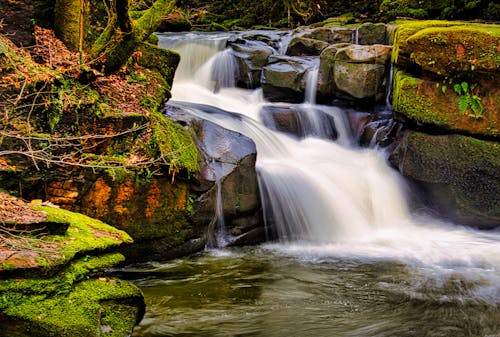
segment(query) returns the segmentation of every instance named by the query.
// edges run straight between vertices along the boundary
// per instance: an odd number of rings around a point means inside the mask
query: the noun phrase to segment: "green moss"
[[[420,124],[433,125],[444,129],[453,130],[474,135],[498,137],[500,128],[497,111],[498,101],[498,89],[485,88],[489,84],[481,83],[485,94],[481,98],[482,113],[480,119],[470,106],[463,107],[464,97],[459,96],[454,90],[439,82],[417,78],[411,76],[402,71],[396,71],[394,76],[393,99],[393,109],[397,116],[403,116]],[[461,111],[461,107],[466,110]]]
[[[399,56],[400,51],[403,53],[407,53],[406,47],[408,38],[409,38],[420,30],[431,27],[439,27],[462,26],[468,24],[464,22],[457,22],[436,20],[416,21],[404,21],[400,20],[393,23],[397,26],[393,33],[393,39],[392,61],[395,63],[397,63]]]
[[[433,135],[412,131],[407,131],[403,139],[400,156],[404,159],[399,165],[404,174],[424,182],[443,185],[449,192],[447,198],[459,211],[470,216],[480,216],[485,224],[493,219],[500,217],[500,205],[498,201],[499,186],[494,179],[498,174],[500,166],[500,143],[492,141],[486,141],[471,137],[456,134],[448,135]]]
[[[29,301],[16,306],[11,307],[4,311],[4,315],[24,320],[24,331],[27,336],[36,337],[43,336],[86,337],[101,336],[101,329],[105,327],[111,331],[105,336],[118,336],[122,337],[128,335],[131,331],[143,309],[142,293],[138,288],[130,283],[115,279],[90,279],[77,284],[70,293],[65,296],[58,296],[46,299],[33,298]]]
[[[429,124],[440,125],[444,125],[446,121],[440,114],[436,112],[432,102],[428,100],[425,96],[416,94],[418,86],[424,81],[410,76],[401,71],[397,71],[394,76],[393,99],[393,107],[395,111],[403,113],[407,117],[413,120]]]
[[[448,27],[432,27],[423,29],[417,32],[408,38],[407,42],[411,60],[423,69],[433,72],[439,75],[447,75],[460,72],[474,71],[483,70],[487,71],[500,69],[500,57],[498,53],[498,47],[500,44],[500,26],[496,25],[482,25],[477,24],[473,25]]]
[[[189,172],[195,172],[199,170],[199,156],[198,151],[191,136],[188,131],[183,128],[177,123],[168,119],[159,112],[154,112],[151,116],[153,134],[148,145],[148,151],[151,156],[163,158],[169,165],[171,170],[175,172],[181,169],[185,169]]]
[[[2,295],[0,298],[0,310],[31,301],[29,297],[33,296],[37,299],[45,298],[55,296],[67,295],[76,283],[103,272],[108,268],[115,266],[124,261],[124,255],[117,253],[110,253],[105,255],[96,257],[92,256],[86,256],[73,262],[53,276],[48,278],[37,276],[25,278],[0,280],[0,291]]]
[[[48,240],[52,239],[55,242],[66,242],[61,248],[62,257],[67,261],[70,260],[77,254],[81,254],[97,250],[103,251],[118,246],[124,242],[131,244],[132,240],[128,234],[122,231],[108,225],[100,221],[81,214],[72,212],[58,208],[42,206],[39,206],[35,209],[44,211],[47,215],[47,220],[55,222],[69,223],[70,225],[65,235],[47,238]]]
[[[78,0],[74,0],[68,1],[55,1],[54,16],[59,19],[54,20],[54,28],[58,38],[62,40],[68,48],[73,51],[78,51],[79,47],[80,33],[80,17],[84,12],[83,3]]]

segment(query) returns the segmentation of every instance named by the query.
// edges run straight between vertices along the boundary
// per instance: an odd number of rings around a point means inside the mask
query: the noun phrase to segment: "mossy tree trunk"
[[[70,50],[77,51],[82,51],[83,45],[83,40],[85,37],[88,26],[88,12],[89,4],[87,0],[58,0],[55,4],[54,12],[55,12],[54,28],[57,35],[65,44]]]
[[[124,65],[140,44],[144,41],[154,32],[161,22],[174,8],[175,0],[155,0],[148,9],[141,12],[137,19],[133,19],[130,14],[130,0],[105,0],[106,15],[103,19],[108,21],[100,34],[90,46],[83,46],[89,27],[89,6],[97,5],[94,0],[89,5],[88,0],[56,0],[55,12],[56,16],[56,33],[71,50],[83,52],[88,51],[89,59],[88,63],[92,68],[105,73],[111,73]]]

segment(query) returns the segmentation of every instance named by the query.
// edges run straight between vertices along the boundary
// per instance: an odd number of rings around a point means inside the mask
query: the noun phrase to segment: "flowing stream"
[[[165,263],[153,262],[124,270],[144,291],[148,307],[145,317],[133,336],[472,336],[500,336],[500,232],[472,230],[417,214],[409,208],[407,200],[408,189],[400,175],[387,165],[384,153],[376,149],[362,149],[355,146],[344,112],[340,107],[315,105],[314,83],[317,79],[317,68],[311,68],[308,78],[309,84],[306,102],[295,107],[300,111],[304,137],[300,138],[274,131],[264,125],[261,112],[265,107],[279,104],[265,102],[260,91],[234,88],[237,66],[229,50],[224,49],[228,34],[179,33],[160,35],[160,45],[181,52],[182,58],[174,81],[171,104],[187,102],[212,106],[231,113],[207,113],[198,105],[185,105],[190,112],[252,138],[258,147],[257,169],[267,225],[275,228],[281,240],[251,248],[220,248],[195,256]],[[330,127],[322,118],[326,114],[335,121],[337,140],[329,140]]]

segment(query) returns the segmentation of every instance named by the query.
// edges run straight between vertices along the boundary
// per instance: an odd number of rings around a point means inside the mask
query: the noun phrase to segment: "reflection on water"
[[[133,337],[172,336],[346,336],[500,336],[500,298],[484,300],[480,295],[482,290],[499,286],[490,284],[486,279],[471,280],[458,274],[434,275],[427,270],[393,261],[367,261],[333,257],[320,261],[301,258],[283,252],[282,247],[269,245],[264,247],[216,251],[163,264],[151,263],[125,269],[122,276],[129,276],[144,291],[148,308],[145,318],[134,332]]]

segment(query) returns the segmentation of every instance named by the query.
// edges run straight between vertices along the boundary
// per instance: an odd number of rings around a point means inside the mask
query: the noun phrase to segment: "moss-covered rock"
[[[492,82],[484,79],[480,82],[481,86],[476,89],[478,98],[483,109],[480,118],[468,105],[463,113],[460,109],[461,96],[453,90],[454,84],[432,81],[411,76],[402,71],[397,71],[394,77],[393,102],[393,110],[398,118],[408,119],[418,124],[423,124],[456,132],[498,137],[500,133],[500,109],[500,88],[497,82]],[[471,97],[477,94],[468,92]],[[466,97],[466,92],[461,95]]]
[[[431,135],[414,131],[407,131],[401,143],[391,156],[391,162],[400,170],[402,174],[413,179],[418,182],[426,189],[428,201],[430,206],[438,209],[444,217],[449,217],[464,224],[482,228],[492,228],[500,225],[500,143],[491,141],[485,141],[470,137],[459,135]]]
[[[493,71],[500,71],[500,25],[486,25],[472,24],[474,25],[443,27],[431,27],[423,29],[414,34],[407,39],[407,50],[399,48],[400,52],[410,54],[410,60],[423,70],[428,71],[444,76],[450,76],[457,73],[466,71],[481,71],[485,73]]]
[[[364,23],[357,28],[358,41],[357,42],[362,45],[386,44],[386,25],[382,23]]]
[[[122,243],[131,243],[132,240],[128,234],[104,223],[100,221],[81,214],[71,212],[58,208],[43,206],[37,206],[36,209],[44,212],[47,216],[47,221],[53,223],[70,224],[63,235],[44,235],[39,242],[33,241],[34,245],[32,251],[28,250],[23,250],[15,252],[8,257],[0,261],[0,272],[4,271],[10,274],[20,272],[25,272],[27,269],[40,272],[44,274],[52,274],[68,263],[79,254],[91,254],[97,251],[107,251],[118,248]]]
[[[424,21],[399,21],[395,23],[397,26],[391,33],[390,42],[393,42],[393,49],[392,58],[393,62],[403,67],[409,62],[411,50],[408,46],[408,39],[421,30],[429,28],[460,26],[467,25],[463,22],[448,21],[432,20],[428,20]]]
[[[112,278],[99,278],[86,280],[78,283],[67,293],[52,297],[46,297],[39,295],[22,295],[22,300],[17,301],[15,305],[8,306],[0,315],[0,327],[9,332],[9,337],[94,337],[107,336],[122,337],[129,336],[133,328],[140,320],[144,312],[144,304],[141,291],[135,286],[128,282]],[[3,293],[5,297],[14,294],[8,291]]]
[[[8,258],[0,260],[0,330],[8,332],[7,336],[18,337],[40,337],[109,336],[124,337],[129,335],[144,313],[144,301],[141,291],[131,283],[104,276],[105,270],[125,261],[123,255],[112,251],[117,249],[122,243],[131,243],[131,238],[125,233],[99,221],[86,216],[57,208],[37,205],[32,207],[46,214],[47,221],[68,225],[67,231],[62,234],[40,234],[27,232],[13,237],[5,237],[5,233],[0,234],[6,239],[19,242]],[[1,257],[5,251],[4,246]]]

